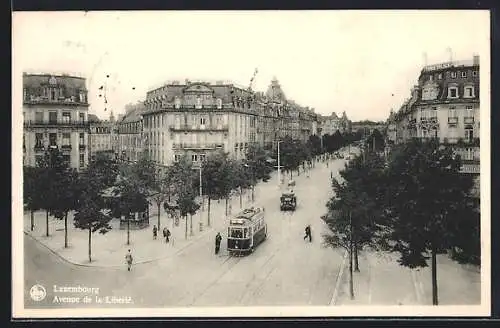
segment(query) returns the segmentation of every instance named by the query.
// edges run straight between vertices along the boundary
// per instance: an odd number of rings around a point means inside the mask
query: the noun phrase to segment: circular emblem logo
[[[36,284],[32,286],[30,290],[30,295],[33,300],[39,302],[37,301],[42,301],[46,296],[46,292],[45,288],[42,285]]]

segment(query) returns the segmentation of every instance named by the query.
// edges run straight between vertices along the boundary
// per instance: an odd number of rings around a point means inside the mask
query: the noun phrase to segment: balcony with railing
[[[223,144],[211,143],[206,144],[196,143],[174,143],[172,148],[175,149],[196,150],[215,149],[219,149],[224,147],[224,145]]]
[[[458,124],[458,117],[448,117],[448,124],[450,125],[454,125]]]
[[[437,117],[421,117],[420,120],[420,122],[425,124],[426,123],[437,123],[438,121]]]
[[[42,126],[46,127],[55,126],[66,126],[83,127],[87,127],[89,126],[89,122],[84,120],[25,120],[23,123],[25,127],[33,127]]]
[[[85,150],[86,149],[86,145],[84,144],[79,144],[79,150]]]
[[[178,131],[182,132],[193,131],[227,131],[230,129],[229,128],[228,124],[207,124],[203,125],[199,124],[193,125],[185,124],[181,124],[183,125],[170,125],[170,131]]]
[[[64,144],[61,146],[61,150],[71,150],[72,148],[71,144]]]
[[[70,97],[68,98],[64,97],[60,97],[51,99],[46,96],[28,96],[23,99],[23,105],[55,105],[78,106],[89,106],[89,102],[81,102],[79,98],[75,97]]]

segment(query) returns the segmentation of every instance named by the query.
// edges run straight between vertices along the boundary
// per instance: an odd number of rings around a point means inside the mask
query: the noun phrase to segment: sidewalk
[[[86,266],[111,267],[122,267],[124,263],[124,257],[128,249],[132,250],[135,264],[147,263],[153,261],[170,257],[200,240],[206,238],[212,238],[216,231],[224,230],[227,223],[225,215],[225,200],[216,201],[211,201],[211,227],[207,227],[207,205],[205,200],[204,211],[196,214],[192,218],[193,235],[190,234],[190,220],[188,216],[188,238],[185,240],[185,221],[180,218],[178,226],[174,226],[174,222],[165,212],[161,213],[161,226],[157,240],[153,240],[152,231],[153,225],[157,225],[157,210],[155,205],[150,208],[150,227],[140,230],[130,230],[130,245],[126,245],[127,237],[127,229],[119,229],[119,220],[113,219],[110,223],[112,229],[104,235],[97,232],[92,234],[92,263],[88,262],[88,230],[76,229],[73,224],[73,213],[68,214],[68,248],[64,248],[64,220],[57,220],[49,215],[49,237],[45,237],[46,227],[44,211],[35,212],[34,218],[35,226],[34,231],[30,231],[30,212],[24,213],[24,231],[55,253],[71,263]],[[170,243],[166,243],[161,230],[166,226],[171,232]],[[239,210],[239,197],[233,197],[231,201],[233,213]],[[243,198],[243,206],[249,204],[248,198],[244,193]],[[203,232],[199,228],[200,216],[203,223]]]
[[[350,300],[349,281],[349,266],[347,261],[342,278],[342,286],[334,305],[432,305],[432,290],[431,271],[430,267],[412,270],[401,266],[397,263],[398,255],[394,254],[363,252],[359,257],[360,272],[354,272],[354,300]],[[454,262],[445,255],[440,255],[437,260],[438,296],[440,305],[449,305],[480,304],[480,270],[471,266],[465,266]]]
[[[162,209],[161,218],[161,225],[157,240],[153,240],[152,233],[153,225],[157,225],[157,207],[153,205],[150,209],[150,227],[140,230],[130,230],[130,245],[126,245],[127,237],[127,229],[119,229],[119,220],[114,219],[109,223],[113,228],[104,235],[97,232],[92,234],[92,263],[88,259],[88,231],[75,228],[73,222],[73,213],[68,214],[68,248],[64,248],[64,220],[57,220],[49,215],[49,237],[45,236],[46,229],[45,216],[45,211],[35,212],[34,218],[35,226],[34,231],[30,231],[30,212],[24,213],[24,232],[70,263],[85,266],[110,267],[122,267],[124,263],[124,257],[128,249],[131,249],[135,264],[146,263],[174,256],[182,250],[199,241],[214,237],[217,231],[224,232],[227,226],[227,219],[225,213],[225,200],[212,200],[210,214],[211,227],[207,227],[207,203],[206,199],[202,210],[192,217],[193,236],[191,233],[191,222],[188,216],[188,239],[185,238],[185,221],[180,219],[179,226],[174,226],[174,222]],[[268,182],[258,184],[255,188],[255,206],[259,206],[259,201],[277,187],[277,173],[273,172]],[[239,194],[230,198],[230,209],[229,216],[236,213],[240,210]],[[242,197],[242,207],[251,206],[251,190],[246,190]],[[166,243],[161,231],[166,225],[171,232],[170,243]],[[203,223],[203,232],[199,228],[200,216]]]

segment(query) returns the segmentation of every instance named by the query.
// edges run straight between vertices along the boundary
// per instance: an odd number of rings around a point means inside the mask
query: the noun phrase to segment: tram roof
[[[241,219],[252,220],[255,216],[256,214],[261,213],[264,211],[260,208],[247,208],[249,209],[245,209],[237,214],[235,217],[237,219]]]

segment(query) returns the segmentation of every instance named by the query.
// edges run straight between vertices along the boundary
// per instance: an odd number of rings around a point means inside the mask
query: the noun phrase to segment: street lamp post
[[[252,192],[251,196],[252,202],[253,204],[255,200],[254,192],[255,176],[255,169],[254,165],[252,165],[244,164],[245,167],[253,169],[252,170]]]
[[[199,175],[199,193],[201,204],[201,211],[203,211],[204,202],[203,199],[202,179],[202,165],[200,162]]]
[[[278,175],[278,185],[281,186],[281,173],[280,156],[280,143],[283,141],[277,141],[277,157]]]

